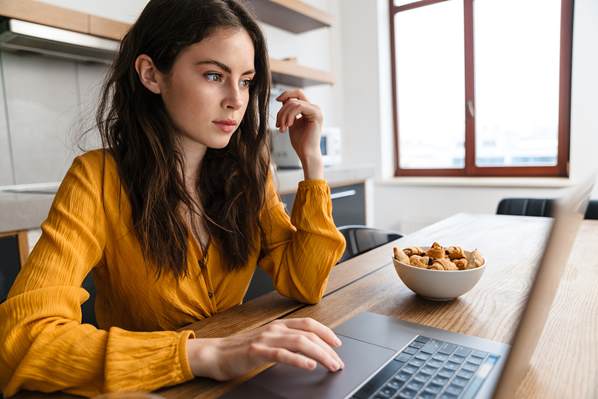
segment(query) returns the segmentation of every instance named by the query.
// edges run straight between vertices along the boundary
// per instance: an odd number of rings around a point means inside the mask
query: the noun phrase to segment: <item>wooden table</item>
[[[187,327],[195,330],[198,336],[209,337],[225,336],[260,326],[278,318],[309,316],[333,328],[356,314],[367,310],[414,322],[509,343],[525,299],[550,226],[550,219],[530,217],[459,214],[341,264],[333,269],[325,296],[318,305],[306,306],[271,293]],[[579,232],[544,331],[531,361],[531,366],[517,393],[516,398],[598,398],[598,256],[598,221],[584,221]],[[430,245],[434,240],[446,245],[459,245],[467,249],[478,248],[487,261],[487,269],[478,284],[468,293],[454,301],[445,303],[431,302],[417,297],[400,281],[391,262],[392,246]],[[226,383],[200,379],[157,392],[167,398],[209,398],[218,397],[249,377]]]

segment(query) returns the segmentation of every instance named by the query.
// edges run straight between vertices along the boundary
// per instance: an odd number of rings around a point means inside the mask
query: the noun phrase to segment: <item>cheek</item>
[[[217,97],[212,87],[204,87],[201,85],[194,85],[189,84],[179,86],[170,91],[164,99],[166,105],[169,113],[173,119],[182,124],[187,123],[198,123],[197,118],[202,116],[210,107]]]

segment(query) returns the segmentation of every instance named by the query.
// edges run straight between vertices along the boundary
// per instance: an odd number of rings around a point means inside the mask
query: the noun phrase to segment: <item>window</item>
[[[389,0],[390,13],[396,176],[567,176],[569,153],[570,85],[571,74],[572,0]]]

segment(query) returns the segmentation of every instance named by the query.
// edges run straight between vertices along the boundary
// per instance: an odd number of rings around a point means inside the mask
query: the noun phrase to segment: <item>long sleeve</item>
[[[0,304],[0,387],[6,397],[11,396],[22,389],[50,392],[60,390],[86,396],[93,396],[100,392],[120,390],[149,390],[182,382],[193,378],[185,352],[186,340],[194,334],[190,331],[132,332],[114,327],[105,332],[89,324],[81,324],[81,305],[90,295],[80,286],[86,275],[95,267],[101,267],[106,241],[106,220],[101,192],[104,175],[96,162],[86,162],[79,157],[74,161],[57,194],[47,219],[42,225],[42,236],[21,270],[4,303]],[[99,152],[85,158],[96,160],[103,155]]]
[[[306,303],[317,303],[323,296],[331,269],[342,255],[345,248],[345,239],[337,230],[332,217],[332,206],[329,187],[325,180],[306,180],[299,183],[290,219],[277,195],[271,176],[268,181],[266,205],[261,220],[265,235],[264,247],[266,255],[258,263],[272,278],[278,293]]]

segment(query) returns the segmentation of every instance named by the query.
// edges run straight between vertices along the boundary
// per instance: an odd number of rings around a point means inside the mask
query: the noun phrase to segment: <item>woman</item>
[[[324,179],[319,143],[322,114],[299,90],[287,91],[277,98],[283,105],[277,116],[277,127],[290,130],[292,143],[302,162],[306,179],[299,185],[290,221],[275,191],[269,169],[267,122],[269,74],[265,41],[254,19],[234,0],[151,0],[125,37],[104,89],[96,119],[105,147],[77,157],[63,181],[42,229],[43,233],[11,289],[8,299],[0,307],[0,385],[7,397],[21,389],[68,392],[88,396],[104,391],[151,390],[204,376],[220,380],[232,379],[272,360],[312,370],[318,362],[334,372],[344,366],[332,347],[341,343],[331,330],[310,318],[279,321],[247,333],[220,339],[195,338],[193,332],[175,330],[241,303],[257,263],[269,273],[279,293],[310,304],[320,301],[331,269],[344,250],[344,241],[333,225],[329,188]],[[95,309],[100,329],[81,323],[80,306],[89,296],[80,283],[92,271],[97,291]]]

